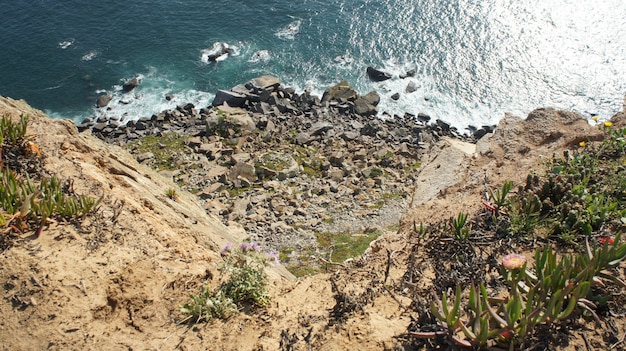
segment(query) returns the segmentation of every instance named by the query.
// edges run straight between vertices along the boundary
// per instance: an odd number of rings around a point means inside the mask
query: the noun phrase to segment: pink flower
[[[526,262],[526,258],[522,255],[518,254],[510,254],[508,255],[507,255],[503,258],[502,263],[506,269],[512,270],[514,269],[518,269],[523,268]]]
[[[220,252],[221,255],[224,256],[228,254],[233,245],[232,243],[228,242],[223,247]]]
[[[615,240],[611,237],[605,236],[601,236],[599,240],[600,244],[603,244],[608,243],[609,245],[613,245],[614,241]]]
[[[276,265],[277,264],[279,264],[279,259],[277,253],[273,251],[271,251],[268,255],[269,258],[272,263]]]
[[[254,242],[245,242],[240,245],[240,249],[245,252],[246,251],[260,251],[260,247],[258,243]]]

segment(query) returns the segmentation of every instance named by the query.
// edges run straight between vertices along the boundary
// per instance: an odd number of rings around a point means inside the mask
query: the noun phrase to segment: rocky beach
[[[542,206],[555,206],[545,188],[560,194],[579,177],[555,175],[563,166],[544,171],[563,154],[570,163],[588,147],[592,152],[611,144],[618,161],[593,180],[609,179],[614,189],[602,196],[622,196],[623,153],[621,132],[626,125],[626,110],[595,126],[576,113],[548,108],[535,109],[524,119],[507,114],[495,128],[485,127],[466,134],[425,115],[376,117],[376,92],[361,96],[344,81],[328,88],[321,99],[282,87],[277,77],[262,76],[217,94],[214,105],[200,108],[189,104],[125,124],[112,120],[86,121],[77,127],[72,121],[52,119],[22,101],[0,98],[0,114],[14,119],[29,115],[24,161],[15,162],[13,148],[3,154],[5,165],[39,165],[41,176],[54,175],[62,180],[64,192],[100,198],[96,212],[77,219],[48,219],[35,233],[12,226],[3,228],[0,280],[3,284],[0,329],[3,350],[129,349],[136,350],[312,350],[421,350],[469,347],[473,344],[447,333],[429,305],[438,295],[479,281],[494,293],[504,294],[499,262],[512,253],[531,261],[535,248],[553,247],[563,255],[579,250],[580,233],[567,241],[542,226],[532,235],[513,235],[515,207],[498,208],[497,199],[509,181],[516,186],[509,196],[510,202],[526,194],[547,196]],[[194,294],[223,284],[224,249],[245,241],[258,242],[264,252],[273,252],[279,263],[267,265],[269,303],[263,307],[245,306],[233,316],[194,324],[180,310]],[[621,349],[626,297],[618,283],[625,275],[623,260],[601,274],[613,274],[619,280],[594,288],[592,296],[608,296],[607,302],[596,309],[597,321],[578,309],[569,318],[540,326],[514,344],[525,350]],[[605,244],[625,230],[623,221],[611,216],[583,240],[594,253]],[[466,225],[457,225],[464,214],[471,216]],[[5,218],[13,224],[21,212]]]
[[[298,94],[291,88],[283,87],[277,77],[261,76],[229,89],[218,91],[211,107],[198,107],[188,104],[145,118],[123,124],[105,119],[84,121],[79,127],[108,142],[128,148],[141,163],[158,168],[182,188],[197,195],[208,212],[220,218],[223,223],[235,222],[242,226],[252,239],[261,243],[270,251],[289,253],[287,259],[298,262],[312,254],[328,258],[330,247],[319,248],[319,237],[324,233],[344,233],[348,235],[369,237],[370,241],[386,232],[397,230],[401,214],[406,212],[412,200],[411,191],[415,186],[421,164],[435,144],[442,139],[451,139],[471,144],[494,129],[490,126],[459,131],[442,120],[431,121],[426,114],[378,117],[377,108],[380,98],[375,91],[360,96],[345,80],[328,88],[321,98],[308,93]],[[152,136],[157,143],[145,144]],[[375,77],[385,74],[376,70]],[[176,141],[173,146],[164,140]]]

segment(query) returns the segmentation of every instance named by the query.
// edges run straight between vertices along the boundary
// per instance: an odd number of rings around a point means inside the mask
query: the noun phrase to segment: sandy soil
[[[431,298],[432,282],[439,268],[426,253],[428,245],[412,234],[414,223],[431,223],[451,217],[459,211],[481,212],[485,186],[498,187],[506,180],[521,182],[529,171],[539,169],[544,159],[585,139],[598,138],[597,129],[567,113],[550,113],[550,118],[506,118],[495,133],[475,146],[448,140],[442,142],[425,163],[415,188],[410,211],[403,216],[400,230],[376,240],[362,257],[341,264],[328,263],[328,273],[297,279],[280,266],[269,267],[272,301],[268,308],[246,311],[225,321],[217,320],[195,326],[178,323],[183,317],[178,308],[204,284],[219,284],[219,250],[227,242],[240,242],[246,234],[235,225],[226,227],[203,210],[192,195],[181,191],[176,202],[166,196],[166,190],[176,186],[155,172],[140,165],[125,151],[88,135],[79,134],[71,121],[54,121],[20,101],[0,98],[0,114],[29,114],[31,118],[30,136],[43,152],[47,171],[73,181],[77,193],[105,196],[99,212],[80,223],[55,223],[37,237],[27,232],[10,248],[0,254],[0,281],[3,285],[0,306],[0,350],[407,350],[429,348],[408,335],[409,328],[421,318],[419,304]],[[626,319],[623,315],[607,320],[606,325],[598,326],[581,319],[573,321],[570,329],[556,333],[556,338],[569,333],[566,341],[554,340],[549,348],[561,350],[607,349],[612,345],[606,337],[608,329],[621,336],[626,332]],[[623,342],[614,348],[624,350]]]

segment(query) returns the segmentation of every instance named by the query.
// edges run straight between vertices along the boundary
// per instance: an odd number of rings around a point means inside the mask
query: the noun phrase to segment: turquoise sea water
[[[376,89],[382,96],[380,111],[392,114],[423,112],[461,127],[495,123],[507,112],[523,116],[536,107],[547,106],[576,110],[587,116],[595,113],[606,119],[621,109],[626,86],[626,4],[621,0],[553,0],[549,1],[479,0],[329,0],[281,1],[144,0],[95,2],[78,0],[4,0],[0,10],[0,95],[24,99],[55,117],[79,120],[101,114],[134,119],[188,102],[203,106],[210,104],[216,90],[230,87],[264,73],[279,76],[285,85],[301,90],[308,88],[321,95],[325,88],[345,78],[363,94]],[[227,43],[235,52],[219,62],[205,62],[207,53],[218,43]],[[364,72],[368,64],[393,73],[394,79],[381,83],[370,82]],[[95,110],[96,95],[107,91],[115,96],[109,110]],[[120,84],[136,76],[141,79],[141,85],[131,94],[121,95]],[[413,67],[418,72],[414,78],[402,79],[397,77]],[[404,90],[411,79],[417,84],[418,90],[408,95]],[[396,92],[402,93],[398,102],[389,98]],[[174,94],[174,101],[165,101],[165,94]]]

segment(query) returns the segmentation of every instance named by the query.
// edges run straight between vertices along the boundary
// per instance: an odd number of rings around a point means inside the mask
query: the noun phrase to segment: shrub
[[[254,242],[247,242],[242,244],[237,248],[233,248],[231,244],[227,244],[222,251],[224,262],[219,269],[222,274],[228,278],[221,284],[219,288],[214,290],[208,287],[203,287],[199,295],[190,295],[192,301],[180,307],[181,312],[188,316],[184,321],[192,320],[195,324],[201,321],[207,321],[213,318],[227,318],[238,312],[243,305],[264,306],[271,302],[267,288],[267,276],[264,270],[270,260],[277,263],[277,257],[273,255],[266,256],[260,252],[258,244]]]

